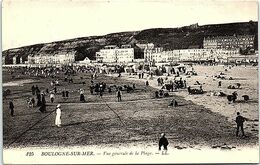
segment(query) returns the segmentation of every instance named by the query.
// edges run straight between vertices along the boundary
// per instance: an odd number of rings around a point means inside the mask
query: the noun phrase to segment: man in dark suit
[[[159,141],[159,150],[161,150],[162,145],[165,151],[166,154],[167,150],[167,147],[169,143],[168,142],[167,137],[166,139],[164,132],[163,134],[162,132],[161,137]]]
[[[242,136],[245,136],[243,127],[243,123],[244,123],[246,119],[242,116],[241,116],[239,112],[237,112],[236,123],[237,123],[237,127],[236,136],[238,136],[239,130],[239,128],[241,128]]]
[[[9,107],[12,118],[14,115],[14,106],[12,101],[9,102]]]
[[[119,89],[117,92],[118,103],[120,101],[122,101],[122,97],[121,99],[122,95],[122,93]]]

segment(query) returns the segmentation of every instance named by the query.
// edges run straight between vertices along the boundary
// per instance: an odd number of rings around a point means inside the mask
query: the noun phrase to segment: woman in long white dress
[[[61,127],[61,108],[60,110],[61,105],[59,104],[58,103],[56,110],[56,114],[55,125],[59,127]]]

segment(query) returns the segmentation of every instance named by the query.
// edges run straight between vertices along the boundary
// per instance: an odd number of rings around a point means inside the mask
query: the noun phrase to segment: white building
[[[18,56],[16,55],[14,56],[13,57],[13,64],[18,64]]]
[[[220,58],[223,59],[227,59],[228,57],[235,56],[239,53],[239,50],[237,49],[228,50],[222,49],[184,49],[180,50],[176,50],[180,61],[199,61],[208,60],[212,60]]]
[[[84,64],[90,64],[91,62],[91,61],[87,56],[84,60],[80,61],[79,62],[79,63]]]
[[[100,49],[100,51],[98,52],[96,52],[96,58],[97,62],[102,62],[107,63],[116,62],[116,49],[117,49],[119,48],[115,45],[108,45],[110,46],[105,46],[104,49]]]
[[[150,51],[146,53],[145,58],[147,61],[156,62],[169,62],[188,61],[202,61],[209,60],[226,59],[230,57],[236,56],[239,54],[239,50],[237,49],[228,50],[224,49],[178,49],[180,50],[161,51],[163,50],[155,51]]]
[[[5,56],[2,56],[2,65],[5,65],[6,61],[5,63]]]
[[[131,45],[122,45],[121,48],[116,49],[116,57],[117,61],[116,62],[122,63],[126,63],[133,62],[134,58],[134,48],[131,48]]]
[[[167,59],[163,59],[164,57],[162,51],[163,53],[163,48],[161,47],[157,47],[155,48],[149,49],[151,48],[144,49],[144,60],[148,62],[160,62],[165,60]]]
[[[72,52],[60,52],[53,54],[41,53],[33,55],[33,54],[28,55],[28,64],[52,64],[50,65],[56,64],[60,64],[64,65],[71,64],[75,62],[75,53],[74,51]]]
[[[23,64],[24,62],[22,57],[20,57],[20,64]]]
[[[117,45],[108,45],[110,46],[105,46],[104,49],[100,49],[100,51],[98,52],[96,52],[96,58],[97,62],[110,63],[116,62],[123,63],[133,62],[134,58],[134,48],[130,48],[132,47],[129,45],[122,45],[120,49]]]
[[[242,48],[243,50],[247,48],[247,47],[254,48],[254,44],[255,36],[253,35],[235,35],[231,36],[222,36],[210,37],[204,38],[203,43],[203,47],[206,49],[237,49]]]
[[[148,49],[154,49],[154,47],[155,47],[153,43],[149,43],[145,44],[136,44],[136,46],[137,46],[143,50]]]

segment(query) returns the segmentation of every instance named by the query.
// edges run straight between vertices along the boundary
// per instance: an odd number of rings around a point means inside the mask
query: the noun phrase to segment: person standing
[[[38,93],[36,94],[37,98],[37,106],[41,106],[42,102],[41,104],[41,95]]]
[[[218,87],[221,87],[221,81],[218,82]]]
[[[189,94],[191,94],[191,87],[189,85],[187,89]]]
[[[83,89],[80,89],[80,100],[81,102],[85,102],[84,91]]]
[[[38,86],[36,85],[35,89],[35,93],[36,95],[40,94],[40,91]]]
[[[65,97],[65,88],[62,92],[62,96],[64,100]]]
[[[168,142],[167,137],[166,139],[164,132],[163,134],[162,132],[161,137],[159,141],[159,151],[161,151],[161,147],[163,146],[165,152],[165,155],[167,151],[167,147],[169,143]],[[162,153],[163,155],[164,153],[164,152]]]
[[[41,105],[39,110],[43,113],[47,112],[46,111],[46,102],[44,93],[41,93]]]
[[[99,86],[99,92],[101,99],[103,95],[103,84],[102,82]]]
[[[174,99],[172,99],[171,104],[170,102],[169,106],[176,107],[178,106],[178,102]]]
[[[32,92],[32,95],[35,95],[35,88],[34,84],[31,88]]]
[[[56,109],[56,113],[55,124],[57,127],[61,127],[61,108],[60,110],[61,105],[59,104],[58,104]]]
[[[185,87],[186,89],[187,85],[186,80],[183,80],[184,89]]]
[[[103,95],[103,91],[101,89],[100,91],[99,95],[100,93],[100,97],[101,99]]]
[[[245,118],[242,116],[241,116],[239,112],[237,112],[237,116],[235,122],[236,120],[237,127],[236,136],[238,136],[239,130],[239,128],[241,128],[242,136],[245,136],[244,132],[243,123],[245,122]]]
[[[90,92],[93,96],[94,91],[94,87],[95,88],[92,84],[90,87]]]
[[[69,96],[69,91],[66,90],[65,92],[66,96],[67,99]]]
[[[122,97],[121,99],[122,94],[120,90],[118,90],[117,93],[118,102],[121,101],[122,101]]]
[[[53,104],[55,96],[53,92],[53,90],[50,95],[51,104],[52,102]]]
[[[149,86],[149,81],[146,81],[146,86]]]
[[[12,101],[9,102],[9,107],[12,118],[14,115],[14,105]]]
[[[158,85],[159,87],[161,84],[161,79],[159,78],[157,79]]]

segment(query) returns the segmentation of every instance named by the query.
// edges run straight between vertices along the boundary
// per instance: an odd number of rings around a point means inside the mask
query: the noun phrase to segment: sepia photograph
[[[259,163],[259,132],[258,35],[258,1],[252,0],[103,0],[2,0],[2,109],[3,141],[3,164],[91,164],[182,163]]]

